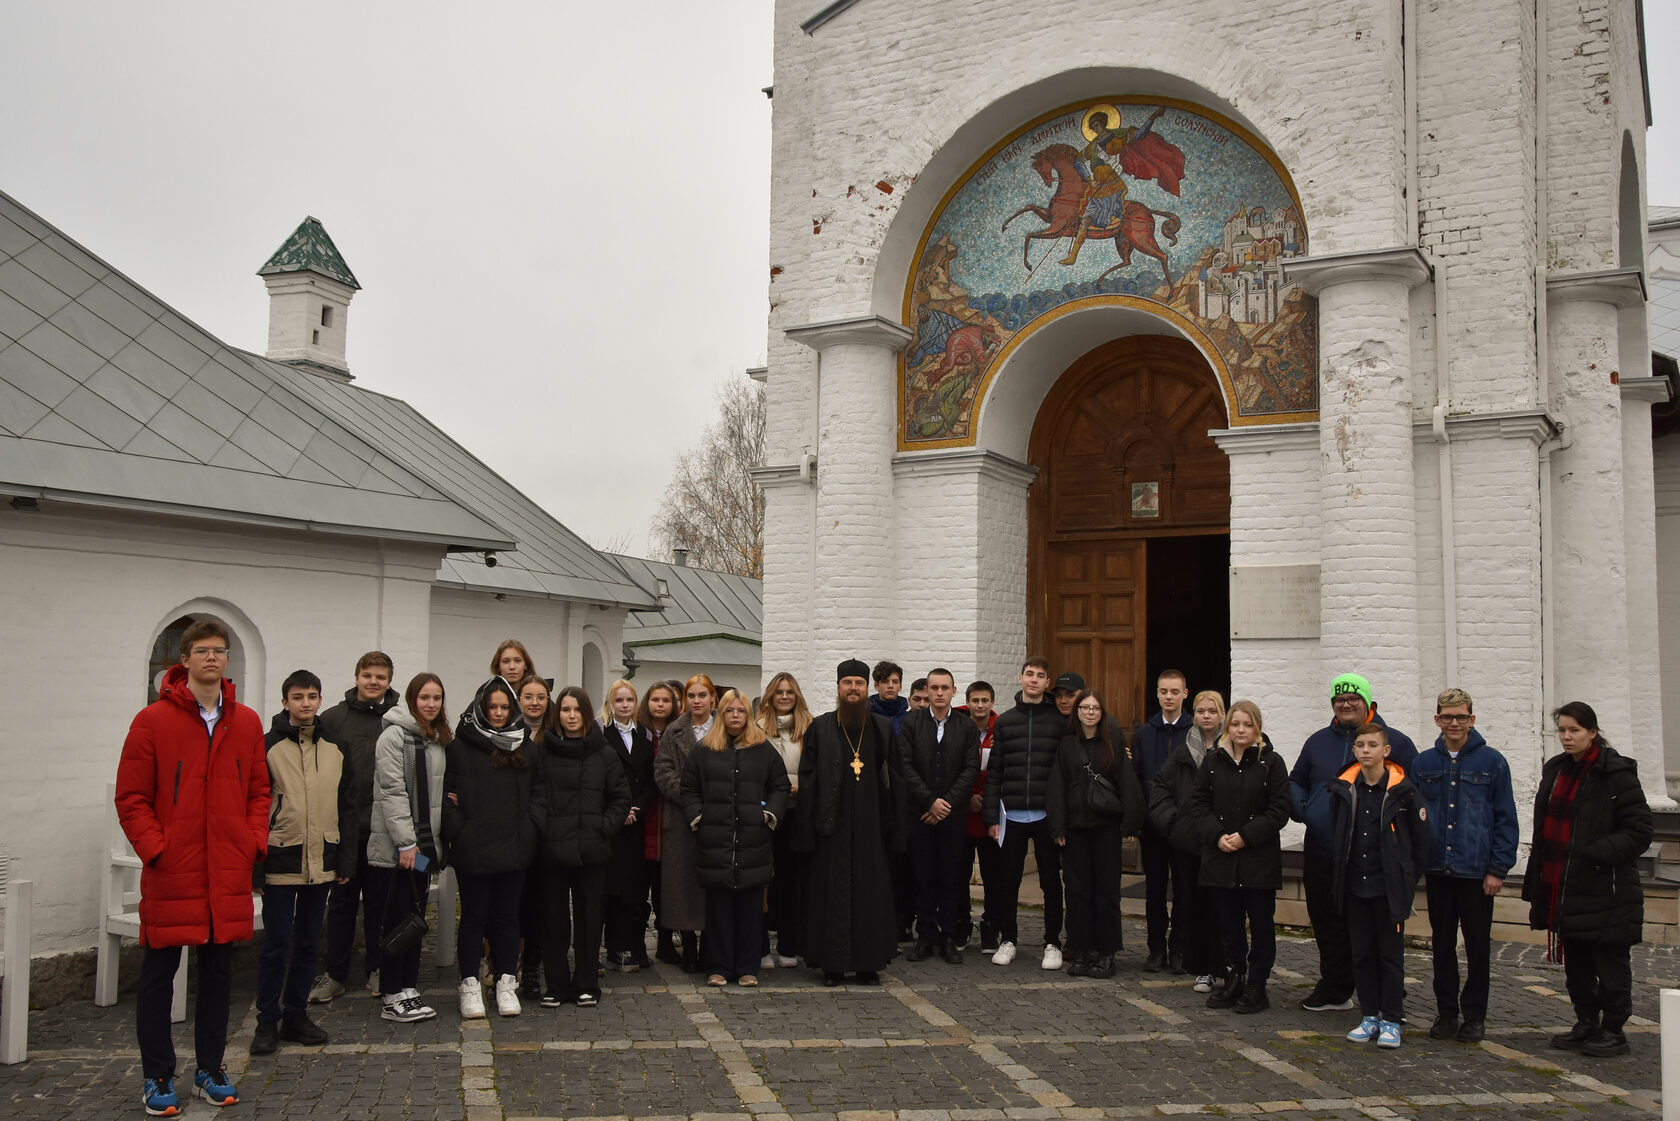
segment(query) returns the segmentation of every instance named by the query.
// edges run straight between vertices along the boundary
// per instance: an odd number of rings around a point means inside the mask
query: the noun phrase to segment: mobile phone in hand
[[[424,853],[416,853],[413,869],[419,872],[424,872],[429,866],[430,861]]]

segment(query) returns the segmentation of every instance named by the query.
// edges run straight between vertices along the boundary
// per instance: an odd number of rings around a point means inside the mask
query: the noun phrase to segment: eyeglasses
[[[215,648],[207,647],[194,647],[189,651],[192,656],[211,658],[226,658],[229,652],[226,647],[219,647]]]
[[[1101,714],[1102,710],[1099,706],[1080,705],[1077,710],[1081,713],[1090,714]]]
[[[1363,699],[1359,694],[1353,693],[1341,694],[1333,698],[1333,704],[1338,705],[1350,705],[1363,703]]]
[[[1437,714],[1437,720],[1444,724],[1468,724],[1474,720],[1473,715],[1467,714]]]

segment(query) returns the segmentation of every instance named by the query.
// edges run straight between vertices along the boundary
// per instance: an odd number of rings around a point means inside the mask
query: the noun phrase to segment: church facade
[[[1552,739],[1548,711],[1570,698],[1594,704],[1608,738],[1637,758],[1652,803],[1667,806],[1661,738],[1661,695],[1651,410],[1672,392],[1653,372],[1645,316],[1643,147],[1648,113],[1637,6],[1610,2],[1260,4],[1049,1],[1041,4],[777,4],[770,291],[763,668],[793,670],[819,694],[840,658],[891,656],[915,673],[937,664],[995,683],[1004,702],[1028,652],[1085,675],[1124,723],[1147,715],[1159,668],[1261,705],[1268,734],[1288,754],[1329,717],[1329,680],[1347,670],[1368,676],[1385,719],[1427,743],[1435,694],[1449,685],[1469,689],[1487,738],[1511,757],[1525,807]]]

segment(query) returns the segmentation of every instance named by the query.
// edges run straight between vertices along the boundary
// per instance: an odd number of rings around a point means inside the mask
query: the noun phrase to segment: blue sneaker
[[[1368,1043],[1377,1038],[1383,1025],[1378,1017],[1367,1016],[1362,1019],[1359,1025],[1347,1033],[1346,1038],[1349,1042],[1362,1043]]]
[[[142,1102],[148,1115],[165,1117],[178,1115],[180,1111],[179,1100],[173,1086],[173,1076],[166,1075],[158,1078],[146,1078],[144,1082]]]
[[[213,1071],[198,1070],[194,1076],[195,1094],[211,1104],[219,1107],[237,1104],[239,1100],[236,1088],[228,1078],[224,1067],[219,1067]]]
[[[1401,1045],[1402,1038],[1400,1025],[1396,1022],[1382,1021],[1377,1037],[1377,1045],[1382,1048],[1389,1049],[1398,1049]]]

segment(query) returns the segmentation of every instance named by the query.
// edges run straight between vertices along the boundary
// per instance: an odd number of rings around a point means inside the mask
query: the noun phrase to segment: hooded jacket
[[[1401,767],[1386,763],[1379,823],[1379,845],[1385,892],[1392,922],[1402,926],[1412,913],[1416,888],[1432,846],[1429,818],[1418,791]],[[1351,855],[1357,803],[1356,782],[1363,782],[1357,762],[1329,785],[1334,855],[1333,898],[1341,909]]]
[[[1053,699],[1047,694],[1037,703],[1027,703],[1018,691],[1015,707],[999,716],[993,731],[993,743],[989,758],[983,815],[987,827],[998,824],[1001,816],[1009,811],[1042,811],[1046,809],[1046,794],[1049,777],[1061,740],[1068,733],[1068,719],[1059,712]],[[1003,814],[999,810],[1000,800],[1003,804]]]
[[[463,875],[491,875],[528,869],[535,854],[539,824],[545,819],[540,788],[516,705],[509,724],[500,729],[493,727],[484,710],[485,693],[499,682],[512,697],[517,695],[501,678],[494,678],[479,690],[469,711],[462,717],[447,752],[443,830],[452,865]],[[523,758],[525,765],[497,765],[497,755]],[[446,797],[452,793],[458,796],[458,804]]]
[[[1200,883],[1204,887],[1276,890],[1282,886],[1281,830],[1291,817],[1288,770],[1277,752],[1258,744],[1247,749],[1240,760],[1233,760],[1228,750],[1218,745],[1209,748],[1192,796],[1190,828],[1201,844]],[[1219,850],[1218,838],[1227,833],[1240,834],[1245,846],[1232,854]]]
[[[1328,785],[1353,763],[1352,746],[1358,728],[1341,725],[1333,719],[1331,723],[1308,737],[1289,776],[1292,800],[1292,817],[1306,825],[1305,845],[1313,854],[1328,859],[1334,856],[1330,827]],[[1368,720],[1387,729],[1390,750],[1388,761],[1410,772],[1417,752],[1412,740],[1404,734],[1388,726],[1374,709]]]
[[[400,696],[389,687],[379,701],[369,703],[360,699],[356,687],[346,690],[344,699],[316,717],[320,735],[339,746],[350,774],[350,788],[354,798],[358,836],[367,836],[370,829],[374,781],[374,753],[377,742],[384,729],[383,715],[400,702]]]
[[[1575,793],[1574,816],[1555,923],[1550,922],[1551,902],[1537,856],[1531,857],[1522,885],[1522,898],[1530,903],[1530,922],[1532,929],[1554,929],[1560,938],[1613,945],[1632,945],[1643,941],[1643,896],[1637,861],[1652,841],[1653,820],[1634,761],[1605,744]],[[1575,766],[1566,753],[1560,753],[1545,762],[1536,795],[1531,852],[1543,852],[1542,828],[1554,783],[1565,766]]]
[[[233,682],[222,680],[221,718],[209,733],[188,683],[186,665],[176,664],[166,672],[159,699],[136,715],[122,748],[115,786],[115,804],[120,824],[142,865],[139,940],[146,947],[204,945],[214,936],[217,943],[244,941],[253,937],[252,866],[264,853],[268,838],[269,786],[261,721],[253,710],[236,702]]]
[[[698,744],[688,754],[682,778],[682,815],[694,832],[698,851],[699,882],[704,888],[736,890],[761,887],[771,882],[774,867],[772,833],[785,814],[790,782],[780,755],[766,740],[750,746],[729,746],[717,751]]]
[[[546,727],[533,743],[539,782],[542,788],[544,815],[540,821],[539,865],[546,868],[599,866],[607,863],[612,854],[612,841],[627,817],[632,801],[621,758],[593,725],[587,725],[581,738],[562,737]]]
[[[904,721],[910,710],[908,699],[903,693],[889,701],[883,700],[877,692],[869,696],[868,703],[871,712],[887,719],[890,723],[895,737],[902,731]]]
[[[1487,745],[1479,731],[1472,727],[1466,745],[1455,762],[1445,745],[1444,737],[1438,737],[1433,748],[1417,755],[1410,774],[1428,811],[1433,828],[1433,845],[1427,868],[1428,873],[1478,880],[1489,874],[1503,879],[1515,864],[1518,839],[1518,824],[1510,767],[1501,753]]]
[[[448,863],[442,828],[447,752],[441,741],[425,735],[412,715],[400,706],[388,710],[383,717],[384,729],[375,748],[375,787],[369,839],[366,848],[369,865],[385,868],[397,867],[399,850],[418,845],[431,863],[430,872],[440,871]],[[429,826],[430,844],[422,843],[416,824],[422,820]]]
[[[284,710],[273,717],[265,742],[271,797],[266,858],[253,868],[253,886],[326,884],[338,877],[354,877],[356,869],[356,808],[342,754],[337,745],[319,735],[319,722],[298,728]]]

